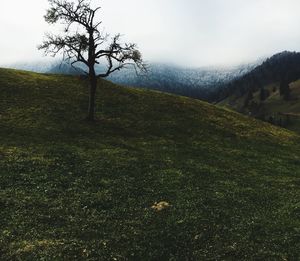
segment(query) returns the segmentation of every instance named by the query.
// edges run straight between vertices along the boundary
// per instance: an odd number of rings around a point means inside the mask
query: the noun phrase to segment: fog
[[[161,62],[172,63],[184,66],[193,67],[220,65],[233,65],[255,60],[261,57],[265,57],[284,50],[300,51],[300,18],[299,14],[300,6],[300,0],[163,0],[103,0],[99,1],[94,0],[93,4],[101,6],[100,17],[103,22],[103,29],[111,33],[121,33],[125,40],[137,43],[143,55],[145,60],[152,62]],[[37,50],[37,46],[43,39],[44,33],[54,30],[53,26],[50,26],[44,22],[43,16],[48,5],[47,0],[29,0],[25,1],[15,0],[5,1],[1,0],[0,31],[1,36],[0,47],[0,64],[30,61],[44,59],[42,53]]]

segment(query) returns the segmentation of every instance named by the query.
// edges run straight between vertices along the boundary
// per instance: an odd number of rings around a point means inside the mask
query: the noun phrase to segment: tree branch
[[[45,40],[42,45],[39,46],[39,49],[44,49],[46,54],[54,56],[61,52],[63,53],[63,57],[70,62],[72,67],[78,62],[80,62],[87,66],[89,70],[95,71],[95,65],[99,63],[101,59],[105,59],[108,67],[106,72],[96,76],[98,77],[107,77],[112,73],[121,69],[128,65],[132,65],[136,68],[146,72],[146,67],[142,59],[141,54],[138,50],[135,44],[128,43],[123,44],[119,41],[122,35],[118,34],[111,38],[110,44],[108,41],[108,35],[105,35],[98,30],[102,22],[95,22],[95,16],[100,7],[93,9],[90,6],[90,0],[77,0],[77,2],[65,0],[48,0],[50,4],[50,8],[45,16],[45,20],[49,23],[55,23],[59,21],[66,25],[65,34],[61,36],[47,35]],[[76,32],[72,35],[68,34],[73,24],[80,25],[86,32],[85,34]]]

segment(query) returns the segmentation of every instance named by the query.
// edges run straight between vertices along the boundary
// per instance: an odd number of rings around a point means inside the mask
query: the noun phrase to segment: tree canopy
[[[50,7],[44,17],[47,23],[52,24],[61,23],[64,27],[63,33],[58,35],[50,34],[46,34],[46,38],[39,48],[44,50],[46,54],[55,55],[62,54],[64,60],[68,61],[74,68],[82,70],[82,72],[89,76],[90,84],[90,98],[88,119],[94,120],[95,101],[95,97],[97,86],[97,78],[109,76],[113,72],[120,70],[129,65],[133,66],[138,70],[146,71],[146,67],[141,54],[135,43],[122,43],[120,34],[111,37],[101,29],[102,22],[97,15],[100,7],[93,8],[89,0],[78,0],[74,1],[60,0],[48,0]],[[100,72],[96,70],[95,66],[101,63],[106,64],[105,71]],[[83,65],[84,69],[77,64]]]

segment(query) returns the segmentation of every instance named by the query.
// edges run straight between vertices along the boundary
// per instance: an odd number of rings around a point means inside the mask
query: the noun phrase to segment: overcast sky
[[[102,7],[101,14],[104,28],[109,32],[123,34],[127,40],[137,43],[144,56],[145,60],[152,62],[166,62],[195,67],[217,65],[231,65],[255,60],[285,50],[300,51],[300,0],[125,0],[93,0]],[[44,22],[43,16],[48,5],[46,0],[1,0],[0,19],[0,63],[23,62],[37,59],[42,56],[40,52],[36,50],[36,46],[42,41],[44,32],[53,30]]]

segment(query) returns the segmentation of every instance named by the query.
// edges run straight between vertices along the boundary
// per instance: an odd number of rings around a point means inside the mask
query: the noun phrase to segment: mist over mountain
[[[54,60],[48,61],[50,60],[39,60],[37,61],[19,62],[14,63],[10,63],[1,65],[1,67],[22,70],[30,71],[40,73],[46,73],[51,71],[54,65],[58,65],[59,63],[57,60],[53,61]]]
[[[219,86],[228,82],[229,82],[237,77],[241,76],[252,70],[258,64],[249,64],[232,67],[214,68],[215,67],[205,68],[187,68],[163,64],[150,64],[147,75],[140,75],[136,74],[133,68],[117,72],[110,77],[109,79],[116,83],[139,87],[149,88],[162,91],[168,92],[201,99],[209,100],[212,91]]]
[[[252,70],[261,63],[259,61],[251,63],[236,66],[220,67],[213,67],[191,68],[182,67],[174,65],[160,63],[152,63],[148,65],[148,70],[147,74],[143,74],[137,73],[133,67],[129,67],[120,71],[118,71],[108,77],[107,79],[115,83],[136,87],[147,88],[186,96],[206,100],[210,100],[215,90],[235,79],[244,75]],[[8,65],[7,67],[26,70],[43,73],[76,75],[83,74],[83,67],[78,69],[77,70],[68,64],[57,61],[53,61],[20,63]],[[105,71],[105,67],[98,66],[96,71],[101,72]]]

